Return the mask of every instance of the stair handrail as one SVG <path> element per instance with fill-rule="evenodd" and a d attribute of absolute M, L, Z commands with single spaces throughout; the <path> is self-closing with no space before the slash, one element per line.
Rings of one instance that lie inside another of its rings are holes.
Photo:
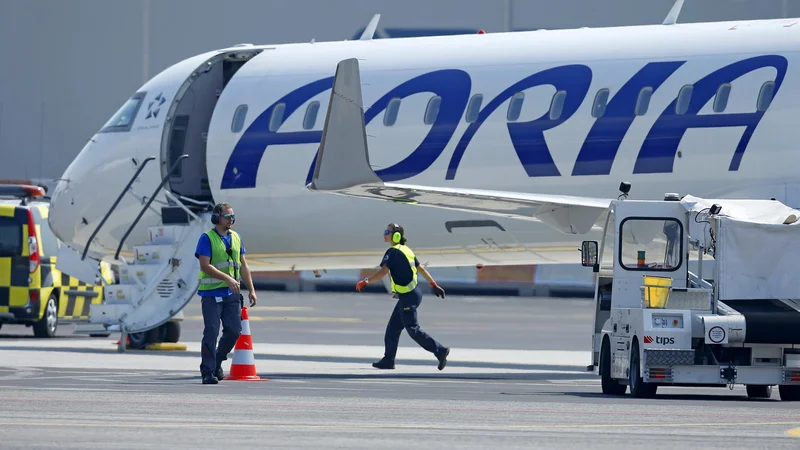
<path fill-rule="evenodd" d="M 89 238 L 82 254 L 81 261 L 85 260 L 87 254 L 92 241 L 93 241 L 99 231 L 104 225 L 123 197 L 128 191 L 141 172 L 148 162 L 155 159 L 154 155 L 146 158 L 138 168 L 118 197 L 112 205 Z"/>
<path fill-rule="evenodd" d="M 188 158 L 189 154 L 183 154 L 174 162 L 169 171 L 162 179 L 161 182 L 153 193 L 149 198 L 147 202 L 142 208 L 137 216 L 127 230 L 120 242 L 115 254 L 115 260 L 119 260 L 119 254 L 125 241 L 143 215 L 157 195 L 184 159 Z"/>

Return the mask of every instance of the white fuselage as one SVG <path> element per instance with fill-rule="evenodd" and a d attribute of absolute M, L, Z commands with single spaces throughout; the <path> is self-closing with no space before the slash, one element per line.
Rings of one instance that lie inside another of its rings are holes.
<path fill-rule="evenodd" d="M 412 184 L 613 198 L 621 181 L 632 182 L 631 198 L 661 199 L 666 191 L 708 197 L 775 198 L 793 206 L 800 205 L 798 174 L 798 137 L 800 23 L 794 20 L 764 21 L 526 32 L 421 38 L 236 47 L 202 54 L 168 68 L 137 91 L 142 96 L 131 125 L 98 133 L 68 168 L 54 194 L 51 225 L 60 238 L 80 251 L 143 159 L 155 156 L 98 234 L 89 251 L 94 258 L 111 256 L 142 205 L 139 197 L 151 195 L 177 154 L 189 154 L 180 177 L 172 177 L 165 188 L 184 194 L 200 184 L 213 201 L 232 204 L 251 264 L 260 270 L 358 268 L 376 266 L 384 250 L 382 231 L 389 222 L 401 223 L 421 262 L 436 265 L 578 263 L 581 236 L 562 234 L 542 224 L 313 193 L 305 189 L 320 140 L 337 63 L 345 58 L 359 57 L 371 165 L 382 179 Z M 123 250 L 144 239 L 148 226 L 159 222 L 156 203 L 128 237 Z M 246 54 L 247 60 L 232 77 L 216 69 L 219 57 Z M 185 140 L 175 141 L 176 129 L 185 127 Z"/>

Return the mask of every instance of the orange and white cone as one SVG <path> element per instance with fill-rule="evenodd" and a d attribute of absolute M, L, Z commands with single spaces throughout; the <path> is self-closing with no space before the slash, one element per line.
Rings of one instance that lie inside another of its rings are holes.
<path fill-rule="evenodd" d="M 248 312 L 246 307 L 242 307 L 242 331 L 235 345 L 233 360 L 231 366 L 229 375 L 224 380 L 243 380 L 247 381 L 268 380 L 265 378 L 263 379 L 257 375 L 254 356 L 252 338 L 250 331 Z"/>

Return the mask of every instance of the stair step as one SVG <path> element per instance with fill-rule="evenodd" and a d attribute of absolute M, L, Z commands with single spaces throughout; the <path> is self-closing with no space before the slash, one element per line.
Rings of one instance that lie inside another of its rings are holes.
<path fill-rule="evenodd" d="M 123 314 L 131 312 L 134 308 L 134 306 L 130 304 L 109 304 L 92 304 L 90 307 L 91 322 L 97 324 L 114 324 L 119 323 L 119 317 Z"/>
<path fill-rule="evenodd" d="M 73 334 L 105 334 L 109 332 L 105 326 L 101 324 L 95 324 L 91 323 L 85 324 L 80 323 L 75 325 L 73 332 Z"/>
<path fill-rule="evenodd" d="M 120 284 L 125 285 L 136 285 L 137 283 L 134 277 L 135 274 L 143 284 L 146 285 L 152 281 L 161 267 L 161 265 L 151 264 L 131 264 L 133 265 L 119 267 L 119 274 Z"/>
<path fill-rule="evenodd" d="M 135 252 L 135 260 L 137 264 L 161 264 L 165 262 L 173 255 L 175 250 L 174 245 L 158 244 L 144 244 L 140 245 L 134 246 Z"/>
<path fill-rule="evenodd" d="M 111 285 L 104 286 L 105 304 L 113 305 L 116 304 L 131 304 L 141 292 L 137 285 L 125 284 L 117 284 Z"/>
<path fill-rule="evenodd" d="M 166 244 L 170 245 L 179 242 L 188 227 L 180 225 L 162 225 L 158 226 L 149 226 L 149 244 Z"/>

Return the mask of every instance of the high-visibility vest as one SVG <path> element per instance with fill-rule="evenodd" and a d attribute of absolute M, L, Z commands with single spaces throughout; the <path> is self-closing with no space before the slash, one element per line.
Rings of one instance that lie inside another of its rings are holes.
<path fill-rule="evenodd" d="M 417 271 L 415 263 L 415 254 L 410 248 L 404 245 L 399 244 L 392 247 L 401 251 L 407 257 L 413 275 L 412 280 L 408 285 L 402 286 L 395 284 L 394 280 L 390 275 L 392 291 L 398 293 L 407 293 L 413 291 L 417 285 Z"/>
<path fill-rule="evenodd" d="M 241 262 L 240 255 L 241 243 L 239 235 L 234 231 L 230 229 L 231 239 L 231 254 L 229 257 L 225 244 L 215 229 L 212 229 L 205 233 L 209 238 L 211 245 L 211 253 L 210 264 L 222 272 L 225 273 L 238 280 L 238 275 Z M 201 270 L 198 276 L 200 283 L 198 291 L 206 291 L 226 287 L 228 286 L 226 282 L 212 277 Z"/>

